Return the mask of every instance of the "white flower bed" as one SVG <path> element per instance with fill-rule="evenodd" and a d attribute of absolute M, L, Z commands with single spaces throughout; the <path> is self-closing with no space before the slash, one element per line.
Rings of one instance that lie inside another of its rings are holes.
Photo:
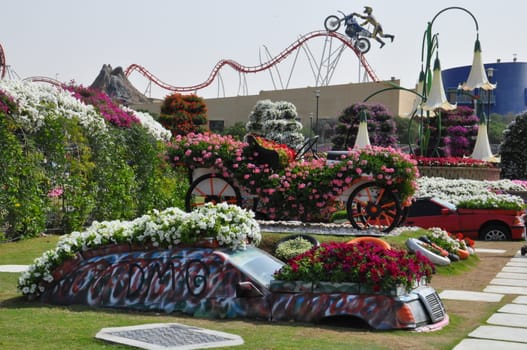
<path fill-rule="evenodd" d="M 448 179 L 436 177 L 421 177 L 417 180 L 418 184 L 418 190 L 415 195 L 417 197 L 436 197 L 450 202 L 456 205 L 468 201 L 481 204 L 488 203 L 494 204 L 499 203 L 510 203 L 519 207 L 524 205 L 523 201 L 521 197 L 503 193 L 509 191 L 525 191 L 525 187 L 515 183 L 510 180 L 486 181 L 463 179 Z"/>
<path fill-rule="evenodd" d="M 261 239 L 260 227 L 254 218 L 254 212 L 224 203 L 216 204 L 208 203 L 191 213 L 187 213 L 177 208 L 171 208 L 161 211 L 154 211 L 150 214 L 139 217 L 132 221 L 113 221 L 95 222 L 83 232 L 74 232 L 61 238 L 55 249 L 44 252 L 42 256 L 36 259 L 26 272 L 21 275 L 18 282 L 18 288 L 25 295 L 40 295 L 45 289 L 45 282 L 53 282 L 52 272 L 66 260 L 74 257 L 78 253 L 104 245 L 125 243 L 143 245 L 151 244 L 155 247 L 166 248 L 170 249 L 182 242 L 196 241 L 200 237 L 215 237 L 220 245 L 234 249 L 244 249 L 248 241 L 258 246 Z"/>

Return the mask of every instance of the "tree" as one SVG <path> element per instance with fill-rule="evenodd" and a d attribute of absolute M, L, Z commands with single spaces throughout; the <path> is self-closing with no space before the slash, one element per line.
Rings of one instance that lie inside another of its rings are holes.
<path fill-rule="evenodd" d="M 172 132 L 173 136 L 178 135 L 185 135 L 191 132 L 199 133 L 207 130 L 207 108 L 202 98 L 194 94 L 187 95 L 183 95 L 179 93 L 175 93 L 166 97 L 161 107 L 161 114 L 159 118 L 159 121 L 164 127 Z"/>
<path fill-rule="evenodd" d="M 367 117 L 369 137 L 372 145 L 381 146 L 395 146 L 398 142 L 397 130 L 395 120 L 384 105 L 376 104 L 356 103 L 346 108 L 339 117 L 336 129 L 336 136 L 332 139 L 333 149 L 338 150 L 354 146 L 358 131 L 360 121 L 361 113 L 366 113 Z"/>
<path fill-rule="evenodd" d="M 500 175 L 504 178 L 513 179 L 527 179 L 527 154 L 525 151 L 527 148 L 527 111 L 526 113 L 516 116 L 515 120 L 510 123 L 504 132 L 503 140 L 499 148 L 501 159 L 500 165 L 502 170 Z"/>
<path fill-rule="evenodd" d="M 301 132 L 302 128 L 302 124 L 297 120 L 298 116 L 295 106 L 291 102 L 283 101 L 273 102 L 269 100 L 260 100 L 254 107 L 249 116 L 249 120 L 246 126 L 247 131 L 264 137 L 279 143 L 285 144 L 294 149 L 299 148 L 304 141 L 304 137 Z"/>

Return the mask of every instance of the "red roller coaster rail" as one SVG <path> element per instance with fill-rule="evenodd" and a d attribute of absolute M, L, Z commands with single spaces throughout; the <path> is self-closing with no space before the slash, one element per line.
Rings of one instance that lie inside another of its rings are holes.
<path fill-rule="evenodd" d="M 6 71 L 6 64 L 4 51 L 0 43 L 0 79 L 2 79 L 5 77 Z"/>
<path fill-rule="evenodd" d="M 155 76 L 142 66 L 137 64 L 132 64 L 125 69 L 125 74 L 128 78 L 132 72 L 137 71 L 149 80 L 163 89 L 175 92 L 193 92 L 209 86 L 214 80 L 221 69 L 225 66 L 229 66 L 236 71 L 242 73 L 257 73 L 271 68 L 279 63 L 309 40 L 314 38 L 323 36 L 335 38 L 354 52 L 371 80 L 375 82 L 380 81 L 368 63 L 364 55 L 353 46 L 348 37 L 337 32 L 319 31 L 314 31 L 302 36 L 279 54 L 268 61 L 256 66 L 245 66 L 231 59 L 224 59 L 219 61 L 214 67 L 206 80 L 199 84 L 191 86 L 181 87 L 171 85 L 164 82 Z"/>
<path fill-rule="evenodd" d="M 32 76 L 34 77 L 29 77 L 24 79 L 24 81 L 37 82 L 42 82 L 46 83 L 59 87 L 63 87 L 64 85 L 65 84 L 55 79 L 43 76 Z"/>

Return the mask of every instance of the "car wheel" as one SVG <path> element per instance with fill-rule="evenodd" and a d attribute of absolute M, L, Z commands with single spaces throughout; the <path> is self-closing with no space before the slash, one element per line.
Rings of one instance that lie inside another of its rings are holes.
<path fill-rule="evenodd" d="M 481 229 L 480 236 L 481 239 L 487 241 L 500 241 L 509 240 L 509 229 L 505 225 L 499 224 L 493 224 L 485 226 Z"/>

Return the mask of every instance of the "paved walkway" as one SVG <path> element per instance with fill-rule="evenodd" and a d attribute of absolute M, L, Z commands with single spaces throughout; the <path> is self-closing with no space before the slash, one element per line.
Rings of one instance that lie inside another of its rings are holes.
<path fill-rule="evenodd" d="M 452 291 L 447 289 L 439 294 L 442 299 L 470 300 L 498 302 L 506 295 L 518 295 L 511 303 L 503 306 L 482 325 L 470 333 L 467 338 L 461 341 L 453 350 L 488 350 L 492 349 L 513 350 L 525 349 L 527 345 L 527 257 L 522 257 L 519 251 L 503 268 L 482 292 Z M 477 252 L 483 254 L 491 251 L 477 250 Z"/>
<path fill-rule="evenodd" d="M 445 290 L 440 293 L 441 299 L 494 302 L 500 302 L 505 295 L 518 295 L 511 303 L 503 306 L 482 325 L 473 331 L 452 350 L 492 350 L 496 349 L 505 350 L 524 350 L 527 346 L 527 257 L 522 257 L 519 251 L 503 268 L 482 292 L 473 291 Z M 7 272 L 20 273 L 27 269 L 27 265 L 0 265 L 0 272 Z M 504 253 L 505 250 L 477 249 L 477 254 L 494 253 Z M 151 348 L 147 346 L 145 350 Z"/>

